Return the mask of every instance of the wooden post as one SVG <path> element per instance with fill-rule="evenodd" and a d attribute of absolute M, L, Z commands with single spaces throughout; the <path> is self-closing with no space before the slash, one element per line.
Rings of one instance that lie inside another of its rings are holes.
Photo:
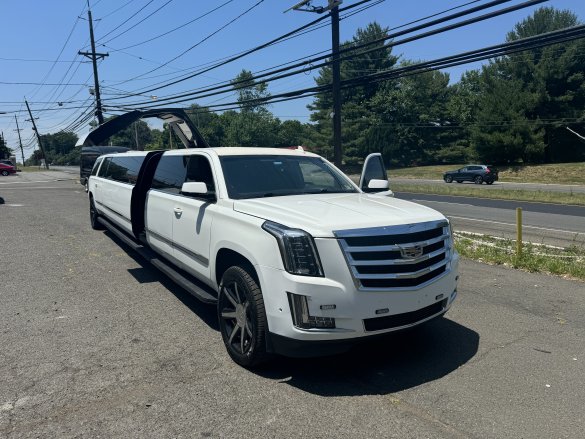
<path fill-rule="evenodd" d="M 517 257 L 521 257 L 523 244 L 522 243 L 522 208 L 518 207 L 516 210 L 516 224 L 517 238 L 516 253 Z"/>

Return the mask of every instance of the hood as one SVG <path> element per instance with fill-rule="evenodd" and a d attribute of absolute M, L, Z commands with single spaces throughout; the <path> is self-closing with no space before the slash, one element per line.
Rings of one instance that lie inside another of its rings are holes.
<path fill-rule="evenodd" d="M 433 209 L 414 203 L 394 198 L 377 195 L 358 193 L 350 194 L 327 194 L 288 196 L 234 201 L 234 210 L 243 213 L 279 223 L 289 227 L 303 229 L 315 237 L 333 237 L 333 231 L 373 227 L 407 224 L 445 219 L 443 215 Z"/>

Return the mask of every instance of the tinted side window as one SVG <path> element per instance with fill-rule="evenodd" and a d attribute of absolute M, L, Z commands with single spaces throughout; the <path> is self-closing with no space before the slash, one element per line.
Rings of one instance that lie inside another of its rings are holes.
<path fill-rule="evenodd" d="M 112 157 L 105 175 L 106 178 L 125 183 L 131 184 L 135 184 L 137 179 L 138 173 L 144 159 L 144 156 L 127 156 L 125 157 Z"/>
<path fill-rule="evenodd" d="M 111 161 L 111 157 L 107 157 L 109 158 L 104 159 L 103 165 L 101 166 L 99 170 L 98 175 L 100 177 L 106 178 L 107 171 L 110 163 Z"/>
<path fill-rule="evenodd" d="M 467 170 L 473 171 L 482 170 L 482 167 L 480 166 L 471 166 L 467 168 L 469 169 Z"/>
<path fill-rule="evenodd" d="M 206 157 L 198 155 L 188 156 L 188 161 L 186 174 L 184 182 L 204 182 L 207 187 L 208 193 L 207 197 L 215 197 L 215 185 L 210 163 Z"/>
<path fill-rule="evenodd" d="M 169 192 L 179 194 L 182 186 L 185 181 L 187 173 L 187 156 L 167 155 L 163 155 L 160 160 L 156 169 L 151 188 Z"/>
<path fill-rule="evenodd" d="M 93 167 L 90 175 L 94 176 L 97 175 L 97 172 L 100 165 L 103 159 L 98 159 L 95 163 Z"/>

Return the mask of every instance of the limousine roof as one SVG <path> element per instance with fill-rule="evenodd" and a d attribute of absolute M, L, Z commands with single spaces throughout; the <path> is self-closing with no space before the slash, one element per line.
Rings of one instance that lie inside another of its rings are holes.
<path fill-rule="evenodd" d="M 301 146 L 293 149 L 287 148 L 254 147 L 221 147 L 217 148 L 209 148 L 209 150 L 214 152 L 220 156 L 235 156 L 258 155 L 279 155 L 302 156 L 317 156 L 316 154 L 306 151 Z M 167 154 L 179 155 L 190 154 L 192 151 L 178 150 L 166 151 Z"/>
<path fill-rule="evenodd" d="M 206 148 L 206 151 L 214 152 L 219 156 L 239 156 L 262 155 L 277 155 L 300 156 L 305 156 L 318 157 L 318 155 L 304 150 L 300 147 L 295 149 L 283 148 L 245 147 L 220 147 L 218 148 Z M 175 150 L 164 150 L 165 154 L 170 155 L 189 155 L 197 153 L 196 149 L 177 149 Z M 153 151 L 129 151 L 117 154 L 107 154 L 104 156 L 142 156 Z"/>

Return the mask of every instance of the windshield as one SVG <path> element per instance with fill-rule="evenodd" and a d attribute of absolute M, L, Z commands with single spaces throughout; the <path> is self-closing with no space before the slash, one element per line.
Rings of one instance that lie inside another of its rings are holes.
<path fill-rule="evenodd" d="M 255 155 L 245 156 L 224 156 L 220 158 L 229 195 L 233 199 L 239 199 L 306 194 L 327 193 L 345 193 L 358 192 L 348 179 L 319 157 L 276 155 L 265 156 Z"/>

